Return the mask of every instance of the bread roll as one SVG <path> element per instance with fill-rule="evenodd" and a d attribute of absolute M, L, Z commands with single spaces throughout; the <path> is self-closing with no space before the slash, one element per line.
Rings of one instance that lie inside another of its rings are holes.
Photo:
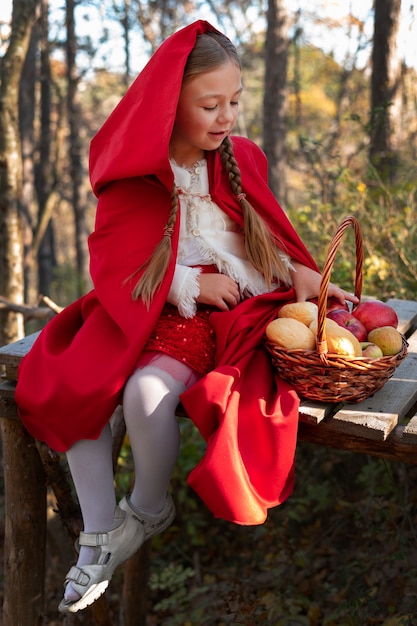
<path fill-rule="evenodd" d="M 347 356 L 358 357 L 362 356 L 362 349 L 359 341 L 349 330 L 339 325 L 333 320 L 326 318 L 326 337 L 328 352 Z M 316 336 L 317 334 L 317 320 L 315 320 L 310 324 L 310 328 Z"/>
<path fill-rule="evenodd" d="M 317 319 L 318 308 L 315 303 L 306 301 L 307 302 L 302 302 L 290 303 L 283 305 L 280 309 L 278 313 L 278 318 L 292 318 L 297 320 L 301 322 L 307 326 L 310 326 L 311 322 L 315 319 Z"/>
<path fill-rule="evenodd" d="M 279 347 L 290 350 L 296 349 L 309 350 L 314 350 L 316 346 L 316 341 L 314 333 L 303 323 L 293 318 L 278 318 L 268 324 L 265 333 L 267 338 Z"/>

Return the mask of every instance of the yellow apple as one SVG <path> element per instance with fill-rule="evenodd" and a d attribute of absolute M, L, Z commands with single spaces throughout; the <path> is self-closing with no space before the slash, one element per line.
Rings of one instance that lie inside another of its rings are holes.
<path fill-rule="evenodd" d="M 361 342 L 362 354 L 363 357 L 375 359 L 375 358 L 379 358 L 383 356 L 383 353 L 380 347 L 377 345 L 368 341 L 364 342 Z"/>
<path fill-rule="evenodd" d="M 368 335 L 367 341 L 375 344 L 380 347 L 384 356 L 391 356 L 400 352 L 402 348 L 402 336 L 399 331 L 391 326 L 384 326 L 373 329 Z"/>

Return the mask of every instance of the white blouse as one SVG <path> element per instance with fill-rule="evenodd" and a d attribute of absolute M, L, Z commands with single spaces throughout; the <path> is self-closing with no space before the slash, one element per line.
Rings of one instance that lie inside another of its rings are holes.
<path fill-rule="evenodd" d="M 181 167 L 171 158 L 171 165 L 179 193 L 180 207 L 179 213 L 180 231 L 177 263 L 172 284 L 168 296 L 168 302 L 177 306 L 180 314 L 188 319 L 196 313 L 196 299 L 199 294 L 198 276 L 201 272 L 200 268 L 192 267 L 198 265 L 216 265 L 220 272 L 232 278 L 238 285 L 242 297 L 258 295 L 275 289 L 277 285 L 268 288 L 261 273 L 252 266 L 246 255 L 243 232 L 235 222 L 210 199 L 207 163 L 205 159 L 199 161 L 191 167 Z M 291 267 L 290 259 L 284 253 L 282 259 Z"/>

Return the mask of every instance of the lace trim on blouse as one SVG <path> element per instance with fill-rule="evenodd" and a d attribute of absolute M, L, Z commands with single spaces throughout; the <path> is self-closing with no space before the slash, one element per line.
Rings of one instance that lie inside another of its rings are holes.
<path fill-rule="evenodd" d="M 276 288 L 277 284 L 268 288 L 261 273 L 254 268 L 247 258 L 242 231 L 238 225 L 213 202 L 209 193 L 207 163 L 205 159 L 201 159 L 189 168 L 180 166 L 172 159 L 171 163 L 180 199 L 180 237 L 177 261 L 180 265 L 191 266 L 206 264 L 214 264 L 223 273 L 235 280 L 239 286 L 242 297 L 260 295 Z M 187 293 L 186 317 L 191 313 L 189 298 L 195 287 L 184 285 L 184 297 Z M 282 252 L 283 261 L 291 268 L 290 258 Z"/>

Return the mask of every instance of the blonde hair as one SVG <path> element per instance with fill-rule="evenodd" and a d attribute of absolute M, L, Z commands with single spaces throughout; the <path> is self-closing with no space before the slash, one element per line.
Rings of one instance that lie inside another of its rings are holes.
<path fill-rule="evenodd" d="M 244 236 L 246 252 L 251 263 L 263 276 L 269 287 L 275 277 L 284 282 L 291 282 L 287 265 L 282 259 L 279 248 L 280 242 L 274 236 L 266 223 L 246 199 L 241 183 L 241 174 L 233 152 L 232 141 L 227 136 L 219 148 L 222 164 L 227 172 L 231 187 L 242 207 L 244 222 Z M 178 190 L 174 183 L 171 195 L 171 208 L 163 237 L 156 247 L 153 253 L 134 273 L 130 278 L 144 270 L 132 291 L 133 300 L 141 298 L 148 307 L 162 282 L 172 257 L 171 238 L 179 209 Z M 231 59 L 240 69 L 241 65 L 236 48 L 226 36 L 215 32 L 208 32 L 197 37 L 196 43 L 187 60 L 184 71 L 183 84 L 191 77 L 207 72 Z"/>
<path fill-rule="evenodd" d="M 283 246 L 280 240 L 275 237 L 264 220 L 255 210 L 246 198 L 242 188 L 240 170 L 234 156 L 231 138 L 226 137 L 219 148 L 222 163 L 227 172 L 231 188 L 241 204 L 243 215 L 245 248 L 248 258 L 256 269 L 262 274 L 268 287 L 270 287 L 275 277 L 285 283 L 290 283 L 288 264 L 282 259 Z"/>

